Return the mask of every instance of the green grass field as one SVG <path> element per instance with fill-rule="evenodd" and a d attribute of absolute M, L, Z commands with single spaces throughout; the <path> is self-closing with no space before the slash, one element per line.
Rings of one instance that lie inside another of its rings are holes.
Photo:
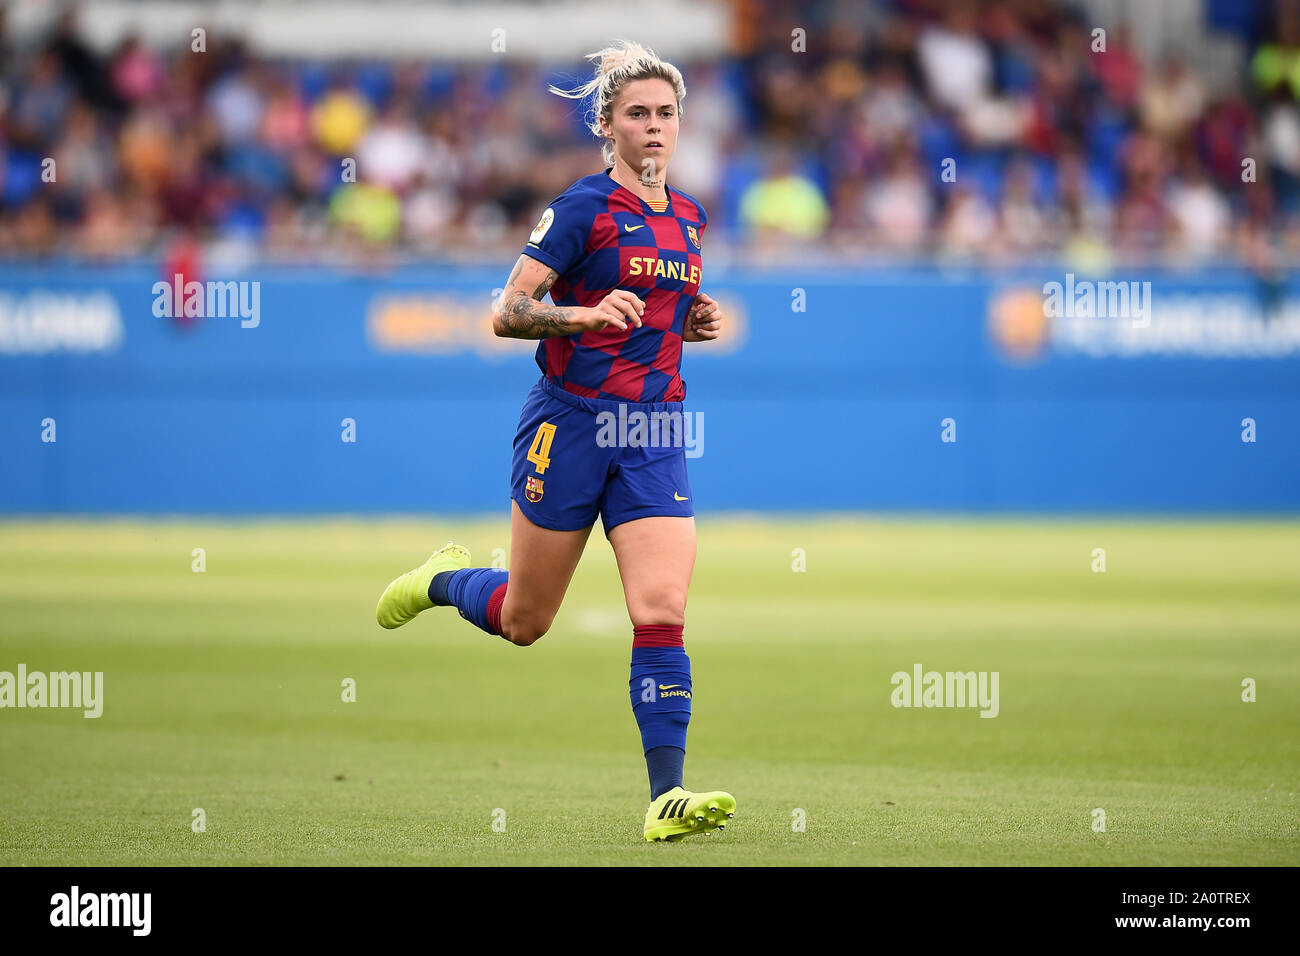
<path fill-rule="evenodd" d="M 1297 523 L 930 522 L 846 519 L 704 521 L 686 631 L 696 688 L 686 786 L 732 790 L 740 809 L 728 831 L 675 844 L 645 844 L 640 830 L 649 795 L 627 688 L 630 633 L 611 550 L 597 529 L 554 629 L 533 648 L 517 648 L 437 609 L 394 633 L 376 626 L 372 609 L 385 584 L 453 535 L 483 561 L 508 544 L 506 522 L 147 523 L 19 522 L 0 523 L 0 671 L 104 671 L 104 715 L 96 721 L 70 709 L 0 709 L 0 865 L 447 864 L 1297 865 L 1300 855 L 1300 531 Z M 891 707 L 891 675 L 920 663 L 926 670 L 999 672 L 1000 712 Z M 1092 573 L 1093 548 L 1105 548 L 1107 572 Z M 1245 677 L 1257 680 L 1257 702 L 1241 701 Z M 206 549 L 206 572 L 191 571 L 193 548 Z M 191 831 L 193 808 L 206 811 L 206 833 Z M 792 572 L 792 549 L 806 551 L 806 573 Z M 356 680 L 357 702 L 342 701 L 343 679 Z M 1106 811 L 1106 833 L 1092 830 L 1094 807 Z M 796 809 L 806 814 L 806 833 L 791 829 Z"/>

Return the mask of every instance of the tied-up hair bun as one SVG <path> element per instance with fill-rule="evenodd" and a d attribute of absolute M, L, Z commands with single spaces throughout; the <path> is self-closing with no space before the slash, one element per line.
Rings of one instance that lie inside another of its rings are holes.
<path fill-rule="evenodd" d="M 602 155 L 606 165 L 613 165 L 615 160 L 613 144 L 606 138 L 600 124 L 600 117 L 611 120 L 613 102 L 625 84 L 647 78 L 665 79 L 674 90 L 677 102 L 678 116 L 682 115 L 682 101 L 686 94 L 685 85 L 680 71 L 672 64 L 662 60 L 650 49 L 638 43 L 624 40 L 587 55 L 586 59 L 596 62 L 596 67 L 592 79 L 575 88 L 565 89 L 550 85 L 548 91 L 567 98 L 591 101 L 586 114 L 586 124 L 594 135 L 603 140 Z"/>

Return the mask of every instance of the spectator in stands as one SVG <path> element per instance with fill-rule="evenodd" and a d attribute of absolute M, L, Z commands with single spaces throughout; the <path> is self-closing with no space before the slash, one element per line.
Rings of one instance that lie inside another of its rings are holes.
<path fill-rule="evenodd" d="M 675 176 L 710 208 L 710 242 L 820 248 L 823 257 L 946 255 L 997 262 L 1049 255 L 1097 259 L 1101 253 L 1203 261 L 1229 251 L 1254 261 L 1283 261 L 1300 246 L 1300 8 L 1280 2 L 1265 39 L 1250 53 L 1248 82 L 1211 95 L 1192 50 L 1147 69 L 1124 23 L 1108 24 L 1105 53 L 1094 51 L 1091 30 L 1062 2 L 879 0 L 850 8 L 832 0 L 809 0 L 796 24 L 780 0 L 750 0 L 734 9 L 736 54 L 695 64 L 683 121 L 708 133 L 687 138 Z M 514 59 L 474 65 L 405 62 L 337 63 L 268 59 L 210 26 L 207 53 L 195 54 L 186 40 L 162 50 L 129 33 L 105 56 L 85 42 L 74 12 L 56 16 L 46 37 L 15 44 L 0 6 L 0 253 L 7 257 L 69 253 L 111 258 L 163 254 L 179 231 L 200 243 L 292 256 L 327 256 L 362 248 L 424 257 L 506 255 L 517 229 L 534 224 L 541 203 L 590 169 L 588 134 L 569 108 L 544 94 L 553 67 Z M 792 49 L 792 28 L 806 29 L 806 50 Z M 940 179 L 948 160 L 955 162 L 956 181 Z M 46 159 L 53 159 L 59 176 L 42 178 Z M 1254 160 L 1253 178 L 1242 179 L 1246 157 Z"/>

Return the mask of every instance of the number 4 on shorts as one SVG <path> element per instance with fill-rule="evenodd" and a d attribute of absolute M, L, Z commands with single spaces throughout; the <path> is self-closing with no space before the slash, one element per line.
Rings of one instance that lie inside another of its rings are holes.
<path fill-rule="evenodd" d="M 535 465 L 537 474 L 544 474 L 551 463 L 550 452 L 556 429 L 555 425 L 545 421 L 539 427 L 527 454 L 527 460 Z"/>

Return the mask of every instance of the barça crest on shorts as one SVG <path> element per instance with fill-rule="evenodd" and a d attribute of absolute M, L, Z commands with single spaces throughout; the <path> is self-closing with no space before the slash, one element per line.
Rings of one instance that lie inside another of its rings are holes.
<path fill-rule="evenodd" d="M 544 480 L 533 476 L 528 476 L 526 480 L 525 495 L 526 499 L 530 502 L 537 503 L 542 499 L 544 492 Z"/>
<path fill-rule="evenodd" d="M 701 249 L 701 246 L 696 226 L 688 224 L 686 227 L 686 231 L 688 236 L 697 249 Z"/>

